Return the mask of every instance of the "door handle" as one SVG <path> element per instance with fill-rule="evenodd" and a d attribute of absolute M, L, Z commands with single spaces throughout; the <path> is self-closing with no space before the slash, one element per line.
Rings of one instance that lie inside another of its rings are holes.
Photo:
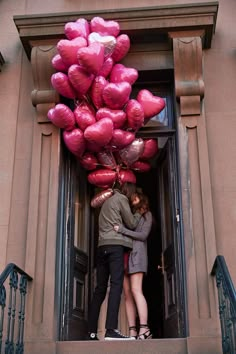
<path fill-rule="evenodd" d="M 162 272 L 163 276 L 164 274 L 165 269 L 164 264 L 164 257 L 162 252 L 161 257 L 161 265 L 157 265 L 157 269 Z"/>

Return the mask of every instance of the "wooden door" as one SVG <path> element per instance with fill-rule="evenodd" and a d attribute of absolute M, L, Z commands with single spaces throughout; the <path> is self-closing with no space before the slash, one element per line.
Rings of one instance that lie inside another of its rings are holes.
<path fill-rule="evenodd" d="M 86 176 L 86 172 L 69 152 L 65 151 L 65 155 L 62 162 L 61 189 L 60 197 L 59 234 L 60 241 L 58 263 L 58 279 L 59 287 L 58 292 L 61 293 L 59 306 L 60 312 L 59 336 L 60 340 L 81 340 L 85 339 L 87 332 L 88 302 L 89 302 L 91 286 L 91 272 L 93 259 L 90 255 L 93 251 L 93 237 L 89 237 L 93 228 L 92 217 L 90 213 L 90 191 Z"/>
<path fill-rule="evenodd" d="M 161 222 L 162 248 L 161 264 L 158 268 L 162 271 L 163 277 L 163 337 L 183 337 L 185 334 L 185 300 L 184 277 L 183 266 L 184 262 L 182 248 L 182 241 L 180 229 L 180 210 L 178 194 L 177 171 L 175 147 L 175 141 L 174 137 L 168 137 L 165 145 L 162 150 L 162 153 L 158 162 L 159 185 Z"/>

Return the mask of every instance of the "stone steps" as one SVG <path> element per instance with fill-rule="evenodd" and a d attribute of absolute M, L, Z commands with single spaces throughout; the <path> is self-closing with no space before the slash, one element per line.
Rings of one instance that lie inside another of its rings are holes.
<path fill-rule="evenodd" d="M 149 339 L 151 340 L 135 341 L 85 341 L 75 342 L 77 341 L 69 342 L 56 342 L 56 353 L 59 354 L 120 354 L 187 354 L 187 339 Z"/>

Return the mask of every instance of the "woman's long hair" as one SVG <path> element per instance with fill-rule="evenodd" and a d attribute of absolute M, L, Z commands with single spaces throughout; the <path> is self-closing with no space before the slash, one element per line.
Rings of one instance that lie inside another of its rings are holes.
<path fill-rule="evenodd" d="M 145 212 L 143 215 L 144 217 L 146 213 L 147 212 L 150 211 L 149 200 L 147 196 L 148 195 L 146 195 L 142 193 L 138 192 L 137 194 L 136 192 L 138 199 L 139 197 L 139 203 L 133 206 L 133 212 L 135 212 L 139 209 L 141 208 L 145 208 L 146 211 Z"/>

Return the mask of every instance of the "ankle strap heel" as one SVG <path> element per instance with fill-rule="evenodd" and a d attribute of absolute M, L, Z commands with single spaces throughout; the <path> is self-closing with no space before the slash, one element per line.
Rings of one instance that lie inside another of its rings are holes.
<path fill-rule="evenodd" d="M 152 334 L 150 330 L 148 325 L 146 324 L 140 324 L 139 328 L 141 329 L 142 328 L 147 329 L 144 333 L 140 334 L 139 335 L 137 339 L 142 340 L 150 339 L 152 338 Z"/>

